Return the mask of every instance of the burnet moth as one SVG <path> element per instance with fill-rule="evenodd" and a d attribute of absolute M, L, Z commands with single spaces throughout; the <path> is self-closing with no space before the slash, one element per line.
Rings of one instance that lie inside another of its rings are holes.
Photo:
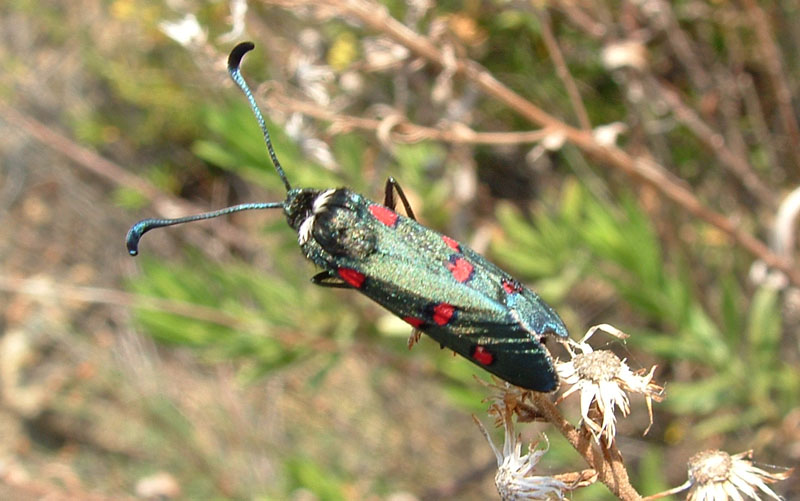
<path fill-rule="evenodd" d="M 545 335 L 567 338 L 568 332 L 560 317 L 539 296 L 467 246 L 418 223 L 400 186 L 391 178 L 387 179 L 384 204 L 375 203 L 346 188 L 324 189 L 292 188 L 274 151 L 266 125 L 252 93 L 241 74 L 240 65 L 243 56 L 255 46 L 245 41 L 234 48 L 228 57 L 228 69 L 231 77 L 244 93 L 260 126 L 270 158 L 287 191 L 286 200 L 279 202 L 242 204 L 212 212 L 174 219 L 145 219 L 132 226 L 125 238 L 129 254 L 135 257 L 141 236 L 151 229 L 211 218 L 240 211 L 259 209 L 282 209 L 290 226 L 298 233 L 298 242 L 305 256 L 323 270 L 311 279 L 314 284 L 325 287 L 356 289 L 411 325 L 414 330 L 408 343 L 411 347 L 422 332 L 486 370 L 515 385 L 540 392 L 554 391 L 559 385 L 551 357 L 543 342 Z M 403 204 L 407 217 L 395 212 L 395 192 Z"/>

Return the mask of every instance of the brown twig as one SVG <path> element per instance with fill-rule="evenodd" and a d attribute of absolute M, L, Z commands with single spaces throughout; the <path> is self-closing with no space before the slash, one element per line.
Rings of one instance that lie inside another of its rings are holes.
<path fill-rule="evenodd" d="M 560 412 L 546 394 L 534 392 L 530 395 L 534 404 L 541 415 L 559 431 L 579 454 L 586 459 L 590 467 L 596 471 L 599 481 L 606 485 L 614 495 L 625 501 L 640 500 L 641 496 L 630 483 L 621 454 L 614 443 L 608 448 L 595 447 L 590 434 L 578 430 L 562 416 Z"/>
<path fill-rule="evenodd" d="M 114 289 L 66 284 L 47 278 L 20 278 L 0 274 L 0 290 L 17 294 L 23 294 L 40 299 L 51 301 L 71 301 L 131 308 L 140 308 L 164 312 L 214 324 L 254 335 L 261 335 L 270 330 L 270 336 L 288 347 L 311 345 L 315 352 L 335 353 L 339 351 L 340 347 L 327 338 L 316 336 L 307 336 L 296 331 L 283 331 L 270 328 L 256 315 L 244 317 L 240 314 L 234 315 L 215 308 L 187 302 L 130 293 Z"/>
<path fill-rule="evenodd" d="M 573 128 L 538 107 L 500 82 L 489 72 L 474 61 L 462 58 L 456 61 L 457 72 L 485 92 L 537 125 L 559 131 L 564 135 L 565 139 L 601 162 L 621 171 L 639 181 L 648 184 L 656 191 L 694 216 L 714 226 L 755 257 L 784 272 L 795 285 L 800 285 L 800 271 L 784 258 L 771 251 L 767 245 L 743 230 L 732 220 L 719 213 L 708 208 L 685 186 L 675 179 L 660 165 L 646 158 L 635 158 L 617 147 L 599 144 L 590 132 Z M 338 10 L 344 15 L 355 17 L 367 26 L 388 36 L 409 49 L 415 54 L 439 66 L 445 65 L 444 56 L 428 39 L 407 27 L 389 15 L 385 8 L 369 0 L 327 0 L 326 4 Z"/>
<path fill-rule="evenodd" d="M 588 8 L 595 7 L 597 4 L 591 3 L 584 5 L 580 5 L 572 0 L 557 0 L 553 2 L 553 6 L 565 14 L 570 23 L 595 40 L 601 40 L 610 32 L 604 24 L 593 17 L 592 13 L 585 12 L 582 8 Z"/>
<path fill-rule="evenodd" d="M 742 101 L 745 111 L 744 115 L 752 128 L 755 138 L 752 142 L 765 152 L 767 157 L 766 165 L 779 165 L 778 160 L 779 156 L 774 137 L 770 132 L 759 97 L 756 92 L 752 77 L 746 70 L 746 61 L 745 48 L 738 29 L 725 29 L 723 33 L 725 40 L 725 44 L 732 66 L 735 68 L 729 84 L 737 86 L 737 93 Z M 741 14 L 737 12 L 723 15 L 722 22 L 727 26 L 733 27 L 741 24 L 740 18 Z M 741 135 L 742 128 L 739 123 L 732 124 Z"/>
<path fill-rule="evenodd" d="M 788 147 L 790 148 L 795 165 L 800 165 L 800 130 L 792 102 L 792 91 L 786 80 L 780 53 L 773 37 L 774 32 L 764 11 L 755 0 L 742 0 L 748 14 L 747 18 L 752 21 L 761 54 L 761 61 L 765 66 L 778 106 L 778 113 L 788 138 Z"/>
<path fill-rule="evenodd" d="M 392 125 L 389 131 L 389 139 L 401 143 L 413 143 L 425 140 L 432 140 L 458 144 L 512 145 L 539 142 L 552 132 L 545 129 L 533 131 L 503 132 L 477 132 L 462 124 L 455 124 L 451 129 L 444 129 L 421 126 L 408 121 L 406 117 L 393 115 L 397 120 Z M 346 132 L 353 129 L 358 129 L 379 132 L 385 121 L 336 113 L 312 103 L 295 99 L 280 92 L 276 92 L 269 95 L 270 108 L 283 111 L 298 112 L 318 120 L 330 122 L 337 132 Z"/>
<path fill-rule="evenodd" d="M 118 306 L 122 306 L 127 308 L 138 307 L 170 313 L 235 329 L 244 329 L 249 327 L 253 332 L 261 332 L 259 328 L 250 325 L 238 316 L 231 315 L 221 310 L 191 303 L 167 299 L 138 295 L 114 289 L 63 284 L 44 278 L 19 278 L 0 275 L 0 290 L 42 298 Z"/>
<path fill-rule="evenodd" d="M 0 117 L 17 128 L 23 131 L 44 145 L 72 160 L 75 164 L 116 185 L 137 191 L 151 201 L 156 212 L 163 217 L 175 217 L 179 214 L 201 213 L 204 209 L 182 200 L 166 195 L 155 186 L 140 177 L 130 173 L 126 169 L 79 144 L 48 126 L 0 101 Z M 199 247 L 207 252 L 216 246 L 211 245 L 214 239 L 222 240 L 227 244 L 242 245 L 248 243 L 255 249 L 256 243 L 251 235 L 222 220 L 216 223 L 213 236 L 204 233 L 201 238 L 197 229 L 187 228 L 188 233 L 195 235 L 195 240 Z M 122 234 L 119 242 L 122 247 Z"/>
<path fill-rule="evenodd" d="M 752 76 L 748 73 L 742 72 L 737 79 L 737 84 L 743 97 L 744 103 L 747 110 L 747 115 L 752 124 L 756 139 L 756 143 L 765 150 L 767 157 L 766 165 L 779 165 L 778 156 L 778 148 L 775 143 L 775 138 L 770 132 L 764 112 Z"/>
<path fill-rule="evenodd" d="M 36 478 L 30 478 L 26 475 L 14 475 L 0 469 L 0 485 L 4 485 L 3 493 L 15 499 L 43 499 L 51 501 L 99 501 L 122 500 L 133 500 L 137 498 L 116 494 L 112 496 L 88 491 L 79 485 L 71 485 L 65 486 L 61 479 L 53 479 L 56 481 L 47 481 Z"/>
<path fill-rule="evenodd" d="M 639 9 L 641 13 L 651 18 L 654 26 L 664 31 L 678 61 L 685 67 L 687 75 L 691 79 L 693 84 L 701 93 L 707 91 L 713 84 L 711 77 L 698 57 L 698 51 L 693 47 L 689 38 L 686 33 L 680 26 L 673 11 L 671 2 L 656 0 L 646 8 L 639 4 Z"/>
<path fill-rule="evenodd" d="M 585 469 L 577 472 L 570 472 L 553 475 L 555 479 L 565 483 L 569 486 L 588 486 L 595 482 L 597 478 L 597 472 L 592 469 Z"/>
<path fill-rule="evenodd" d="M 694 110 L 684 103 L 679 94 L 664 82 L 648 78 L 647 82 L 653 89 L 653 94 L 665 101 L 672 111 L 675 118 L 693 132 L 698 139 L 713 152 L 716 156 L 760 203 L 775 210 L 777 203 L 774 192 L 762 182 L 751 165 L 747 162 L 746 158 L 733 152 L 726 144 L 724 136 L 705 123 L 702 119 Z"/>
<path fill-rule="evenodd" d="M 541 9 L 532 4 L 531 9 L 538 18 L 542 32 L 542 38 L 547 48 L 556 70 L 557 75 L 561 80 L 572 104 L 573 109 L 577 117 L 580 128 L 584 130 L 591 130 L 591 123 L 585 106 L 576 84 L 569 70 L 555 36 L 552 31 L 550 24 L 550 17 L 547 9 Z"/>

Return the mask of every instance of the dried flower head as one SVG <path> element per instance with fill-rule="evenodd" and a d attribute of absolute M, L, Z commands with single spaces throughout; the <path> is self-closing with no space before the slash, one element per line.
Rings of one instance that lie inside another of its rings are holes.
<path fill-rule="evenodd" d="M 407 48 L 388 39 L 383 37 L 367 37 L 362 40 L 362 48 L 367 67 L 369 71 L 384 71 L 399 66 L 411 55 Z"/>
<path fill-rule="evenodd" d="M 302 91 L 307 96 L 320 106 L 328 106 L 331 102 L 331 97 L 329 93 L 329 87 L 335 79 L 335 74 L 329 66 L 324 64 L 316 64 L 315 57 L 305 54 L 297 54 L 290 60 L 292 73 L 297 85 Z"/>
<path fill-rule="evenodd" d="M 298 143 L 303 153 L 328 170 L 334 170 L 338 169 L 338 165 L 327 143 L 315 136 L 315 132 L 312 127 L 308 125 L 304 116 L 299 113 L 293 113 L 286 122 L 285 127 L 287 135 Z"/>
<path fill-rule="evenodd" d="M 493 376 L 491 383 L 478 379 L 479 382 L 488 388 L 492 392 L 483 402 L 489 402 L 487 413 L 494 418 L 496 428 L 503 425 L 506 419 L 506 415 L 516 415 L 518 422 L 530 422 L 535 421 L 541 417 L 534 406 L 527 402 L 531 395 L 531 391 L 511 384 Z"/>
<path fill-rule="evenodd" d="M 793 469 L 778 473 L 770 473 L 753 465 L 752 458 L 752 451 L 747 451 L 732 456 L 723 451 L 715 450 L 706 450 L 695 455 L 688 461 L 688 472 L 689 478 L 685 484 L 668 492 L 672 493 L 679 492 L 690 487 L 687 499 L 691 501 L 744 500 L 742 494 L 752 499 L 761 499 L 758 491 L 771 498 L 778 500 L 783 499 L 766 485 L 787 478 L 793 473 Z"/>
<path fill-rule="evenodd" d="M 529 444 L 528 451 L 525 455 L 521 455 L 521 446 L 520 437 L 515 435 L 513 426 L 512 413 L 506 411 L 503 423 L 505 434 L 505 439 L 502 451 L 497 449 L 484 426 L 477 418 L 473 418 L 486 438 L 497 459 L 498 470 L 495 476 L 496 487 L 502 499 L 507 501 L 518 500 L 533 500 L 564 499 L 563 493 L 570 489 L 564 482 L 548 476 L 537 476 L 532 474 L 536 466 L 549 448 L 549 442 L 544 449 L 537 449 L 538 442 Z"/>
<path fill-rule="evenodd" d="M 241 39 L 245 33 L 246 25 L 246 16 L 248 9 L 247 0 L 229 0 L 230 14 L 230 20 L 231 28 L 228 32 L 217 37 L 217 41 L 221 43 L 231 43 Z"/>
<path fill-rule="evenodd" d="M 602 61 L 604 66 L 611 70 L 628 67 L 640 70 L 646 69 L 648 63 L 647 58 L 647 49 L 643 42 L 636 40 L 627 40 L 611 43 L 604 47 L 602 51 Z"/>
<path fill-rule="evenodd" d="M 205 31 L 201 26 L 197 18 L 192 14 L 186 14 L 183 18 L 175 22 L 163 21 L 159 24 L 159 28 L 164 34 L 184 47 L 195 46 L 200 46 L 206 43 L 207 39 L 207 35 Z"/>
<path fill-rule="evenodd" d="M 640 393 L 645 397 L 649 413 L 651 426 L 653 421 L 652 408 L 652 400 L 661 401 L 663 397 L 663 388 L 652 382 L 655 366 L 648 372 L 631 370 L 625 362 L 612 352 L 607 350 L 594 351 L 586 342 L 597 330 L 603 330 L 621 338 L 628 336 L 610 325 L 603 324 L 591 328 L 581 342 L 568 344 L 567 348 L 572 357 L 569 361 L 556 364 L 556 369 L 561 379 L 572 387 L 561 396 L 562 400 L 579 390 L 581 401 L 581 414 L 583 422 L 599 444 L 601 437 L 610 445 L 616 433 L 615 407 L 626 417 L 630 412 L 628 393 Z M 601 417 L 601 423 L 595 421 L 597 412 Z"/>

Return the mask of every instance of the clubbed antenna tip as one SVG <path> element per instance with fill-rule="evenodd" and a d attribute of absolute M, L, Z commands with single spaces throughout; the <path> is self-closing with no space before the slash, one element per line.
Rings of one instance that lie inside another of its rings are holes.
<path fill-rule="evenodd" d="M 284 207 L 284 202 L 270 202 L 266 203 L 245 203 L 211 212 L 172 219 L 146 219 L 138 222 L 131 227 L 126 237 L 126 245 L 129 255 L 134 256 L 138 255 L 138 245 L 143 235 L 153 229 L 195 221 L 213 218 L 233 213 L 248 210 L 275 209 Z M 244 55 L 255 47 L 252 42 L 242 42 L 235 46 L 228 58 L 228 69 L 231 77 L 244 93 L 259 124 L 272 162 L 278 174 L 286 187 L 287 192 L 291 191 L 291 187 L 273 149 L 269 134 L 264 120 L 251 91 L 240 72 L 240 65 Z"/>
<path fill-rule="evenodd" d="M 251 42 L 242 42 L 235 46 L 229 55 L 228 60 L 228 70 L 235 70 L 239 68 L 242 59 L 246 53 L 254 49 L 255 45 Z"/>

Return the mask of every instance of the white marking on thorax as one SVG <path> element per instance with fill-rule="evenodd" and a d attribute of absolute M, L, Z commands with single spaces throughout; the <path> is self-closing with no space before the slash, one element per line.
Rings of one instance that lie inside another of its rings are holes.
<path fill-rule="evenodd" d="M 312 236 L 313 227 L 315 222 L 315 216 L 327 210 L 326 205 L 336 190 L 337 189 L 328 189 L 319 194 L 314 200 L 312 204 L 312 211 L 311 215 L 305 218 L 301 224 L 298 233 L 298 242 L 301 246 L 306 244 Z"/>

